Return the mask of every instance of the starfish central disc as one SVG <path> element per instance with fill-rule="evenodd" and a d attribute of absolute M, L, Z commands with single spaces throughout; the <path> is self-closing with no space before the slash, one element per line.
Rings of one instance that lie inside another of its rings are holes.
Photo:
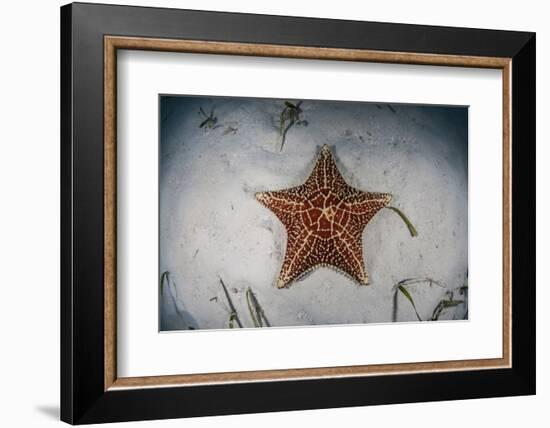
<path fill-rule="evenodd" d="M 368 275 L 364 265 L 362 246 L 362 236 L 363 230 L 376 213 L 390 202 L 392 196 L 386 193 L 364 192 L 348 185 L 341 175 L 333 158 L 329 147 L 324 145 L 311 174 L 303 185 L 283 190 L 257 193 L 256 198 L 276 215 L 285 227 L 287 234 L 287 247 L 283 263 L 277 282 L 279 288 L 285 287 L 318 266 L 330 266 L 347 275 L 359 284 L 368 285 Z"/>

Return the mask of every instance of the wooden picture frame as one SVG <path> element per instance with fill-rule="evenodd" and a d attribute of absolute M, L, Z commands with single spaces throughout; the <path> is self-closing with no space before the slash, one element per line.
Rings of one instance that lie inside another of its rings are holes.
<path fill-rule="evenodd" d="M 531 394 L 535 393 L 535 34 L 529 33 L 360 22 L 86 4 L 77 3 L 61 7 L 61 157 L 62 223 L 61 364 L 61 419 L 72 424 L 379 404 Z M 116 376 L 116 53 L 118 49 L 315 59 L 489 68 L 502 69 L 503 83 L 503 291 L 502 358 L 413 363 L 123 378 Z"/>

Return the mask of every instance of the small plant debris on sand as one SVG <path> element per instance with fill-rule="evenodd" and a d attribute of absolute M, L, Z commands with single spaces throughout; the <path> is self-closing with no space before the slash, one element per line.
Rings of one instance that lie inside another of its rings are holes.
<path fill-rule="evenodd" d="M 454 300 L 452 291 L 447 293 L 447 298 L 441 299 L 435 308 L 433 312 L 430 321 L 437 321 L 444 309 L 457 306 L 460 304 L 464 303 L 464 300 Z"/>
<path fill-rule="evenodd" d="M 224 128 L 221 136 L 231 135 L 235 135 L 238 130 L 238 122 L 228 122 L 218 123 L 218 118 L 214 115 L 214 111 L 213 107 L 210 111 L 210 114 L 206 114 L 205 110 L 200 106 L 199 112 L 203 119 L 198 128 L 203 128 L 206 130 L 214 130 L 220 128 Z"/>
<path fill-rule="evenodd" d="M 408 229 L 411 236 L 414 237 L 418 236 L 418 232 L 414 226 L 401 210 L 393 206 L 388 206 L 384 208 L 386 208 L 391 210 L 397 214 L 398 214 L 400 218 L 404 221 Z"/>
<path fill-rule="evenodd" d="M 170 296 L 177 314 L 185 321 L 185 316 L 184 312 L 180 308 L 178 301 L 179 299 L 177 294 L 177 290 L 175 286 L 175 282 L 171 278 L 170 271 L 166 271 L 161 274 L 160 281 L 160 291 L 161 297 L 164 293 L 167 287 L 167 292 Z M 189 330 L 194 330 L 195 328 L 194 326 L 190 325 L 186 321 L 187 326 L 185 327 Z"/>
<path fill-rule="evenodd" d="M 219 279 L 220 283 L 224 292 L 225 296 L 227 300 L 230 312 L 228 324 L 229 328 L 234 328 L 234 324 L 236 323 L 239 328 L 243 328 L 243 326 L 241 322 L 236 309 L 231 299 L 228 291 L 222 279 L 220 277 Z"/>
<path fill-rule="evenodd" d="M 410 292 L 406 287 L 411 285 L 424 283 L 430 286 L 435 285 L 442 287 L 444 286 L 431 278 L 409 278 L 398 282 L 393 288 L 394 292 L 394 296 L 393 321 L 396 322 L 397 302 L 397 296 L 399 291 L 409 301 L 415 312 L 418 321 L 438 321 L 441 315 L 445 309 L 455 307 L 461 304 L 467 304 L 465 299 L 454 299 L 454 291 L 450 290 L 446 291 L 445 296 L 438 303 L 435 307 L 430 318 L 425 320 L 421 318 L 418 312 L 413 298 Z M 466 279 L 463 285 L 458 288 L 459 293 L 467 298 L 467 292 L 468 284 Z M 467 309 L 463 319 L 467 319 L 468 310 Z"/>
<path fill-rule="evenodd" d="M 246 295 L 249 312 L 254 325 L 254 327 L 270 327 L 270 323 L 266 317 L 262 307 L 256 297 L 251 288 L 247 288 Z"/>
<path fill-rule="evenodd" d="M 420 316 L 417 310 L 416 305 L 412 296 L 406 286 L 409 286 L 419 284 L 425 284 L 430 286 L 435 285 L 443 287 L 439 282 L 431 278 L 427 277 L 428 278 L 408 278 L 400 281 L 391 288 L 394 292 L 394 302 L 393 315 L 392 317 L 394 322 L 396 321 L 397 313 L 397 296 L 399 291 L 409 301 L 413 308 L 417 317 L 418 321 L 423 321 Z"/>
<path fill-rule="evenodd" d="M 301 118 L 302 111 L 301 106 L 303 101 L 299 101 L 294 104 L 288 101 L 285 101 L 285 105 L 280 115 L 279 132 L 281 139 L 280 151 L 282 152 L 286 139 L 286 136 L 291 127 L 295 125 L 302 126 L 307 126 L 309 123 Z"/>
<path fill-rule="evenodd" d="M 266 316 L 264 311 L 252 289 L 249 287 L 246 291 L 245 295 L 248 308 L 253 327 L 257 328 L 260 327 L 272 327 Z M 220 276 L 219 280 L 228 305 L 229 315 L 228 327 L 232 329 L 236 326 L 240 328 L 244 328 L 235 306 L 231 298 L 227 287 Z M 236 288 L 232 288 L 231 291 L 236 294 L 240 292 L 240 290 Z M 209 300 L 213 303 L 218 301 L 217 297 L 213 297 Z"/>
<path fill-rule="evenodd" d="M 212 129 L 214 128 L 218 121 L 217 117 L 214 114 L 214 109 L 211 109 L 210 113 L 208 116 L 205 112 L 202 107 L 200 107 L 199 112 L 203 118 L 203 121 L 200 123 L 199 128 Z"/>
<path fill-rule="evenodd" d="M 237 127 L 231 126 L 227 126 L 223 132 L 222 134 L 223 136 L 231 134 L 231 135 L 235 135 L 237 133 L 238 129 Z"/>

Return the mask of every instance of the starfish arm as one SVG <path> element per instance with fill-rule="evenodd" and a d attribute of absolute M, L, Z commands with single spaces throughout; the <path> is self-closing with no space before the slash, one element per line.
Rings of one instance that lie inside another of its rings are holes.
<path fill-rule="evenodd" d="M 309 271 L 314 266 L 309 262 L 310 255 L 316 244 L 317 238 L 312 235 L 306 228 L 294 227 L 288 232 L 288 241 L 284 259 L 277 282 L 277 288 L 283 288 Z"/>
<path fill-rule="evenodd" d="M 348 275 L 361 285 L 367 285 L 370 281 L 364 264 L 361 238 L 361 234 L 352 234 L 347 232 L 343 232 L 340 237 L 331 240 L 330 245 L 333 249 L 333 255 L 330 259 L 329 264 L 342 271 Z"/>
<path fill-rule="evenodd" d="M 272 211 L 286 227 L 290 227 L 293 223 L 296 212 L 302 208 L 305 197 L 304 194 L 303 186 L 298 186 L 296 187 L 280 191 L 262 192 L 256 193 L 255 197 L 263 205 Z"/>
<path fill-rule="evenodd" d="M 377 212 L 389 204 L 392 198 L 391 194 L 371 192 L 363 192 L 356 189 L 353 189 L 344 199 L 342 205 L 344 209 L 350 213 L 351 217 L 355 218 L 361 225 L 361 229 L 372 219 Z"/>
<path fill-rule="evenodd" d="M 345 181 L 340 173 L 334 160 L 329 147 L 325 145 L 322 147 L 321 152 L 309 177 L 306 181 L 305 185 L 311 192 L 322 188 L 331 188 L 337 191 L 346 187 L 347 185 Z"/>

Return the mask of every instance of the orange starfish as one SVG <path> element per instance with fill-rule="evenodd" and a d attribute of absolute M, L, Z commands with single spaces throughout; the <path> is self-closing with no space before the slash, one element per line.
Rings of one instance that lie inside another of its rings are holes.
<path fill-rule="evenodd" d="M 256 199 L 273 212 L 285 226 L 288 238 L 285 257 L 277 282 L 278 288 L 283 288 L 319 266 L 330 266 L 347 275 L 361 285 L 368 285 L 369 279 L 364 265 L 362 246 L 362 234 L 365 227 L 378 211 L 386 206 L 391 201 L 391 195 L 386 193 L 363 192 L 348 185 L 340 173 L 333 159 L 330 148 L 324 145 L 311 174 L 304 184 L 286 190 L 256 193 Z"/>

